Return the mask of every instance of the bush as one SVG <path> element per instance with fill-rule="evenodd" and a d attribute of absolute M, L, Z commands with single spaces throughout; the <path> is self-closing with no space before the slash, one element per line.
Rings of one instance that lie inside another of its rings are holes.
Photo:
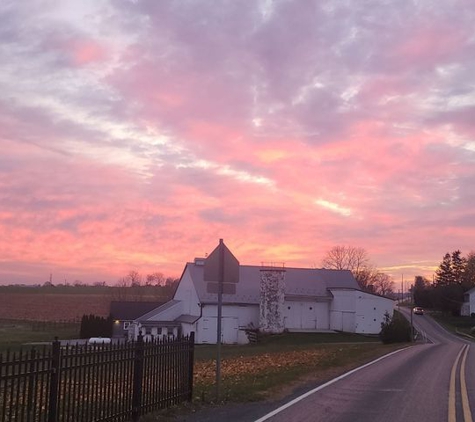
<path fill-rule="evenodd" d="M 379 334 L 381 341 L 385 344 L 403 342 L 407 342 L 411 341 L 411 328 L 410 324 L 405 317 L 398 312 L 394 311 L 392 319 L 388 312 L 384 315 L 384 320 L 381 324 L 381 331 Z"/>
<path fill-rule="evenodd" d="M 101 337 L 112 337 L 113 322 L 112 317 L 105 318 L 98 316 L 92 315 L 83 315 L 81 322 L 80 333 L 80 338 Z"/>

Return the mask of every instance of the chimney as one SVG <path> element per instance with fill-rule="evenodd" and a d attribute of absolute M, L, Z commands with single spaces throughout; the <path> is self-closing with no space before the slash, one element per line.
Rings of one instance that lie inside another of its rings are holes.
<path fill-rule="evenodd" d="M 263 265 L 260 271 L 260 313 L 259 328 L 262 332 L 275 334 L 284 332 L 284 310 L 285 288 L 285 270 L 284 266 L 267 265 Z"/>

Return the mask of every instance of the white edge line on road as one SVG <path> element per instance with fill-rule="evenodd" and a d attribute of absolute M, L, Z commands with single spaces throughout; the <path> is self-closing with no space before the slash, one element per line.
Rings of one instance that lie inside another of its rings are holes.
<path fill-rule="evenodd" d="M 382 356 L 368 363 L 356 368 L 333 379 L 313 389 L 294 399 L 280 407 L 258 419 L 254 422 L 263 422 L 274 416 L 302 400 L 315 393 L 323 389 L 340 380 L 345 378 L 354 373 L 358 371 L 376 363 L 384 359 L 402 351 L 411 348 L 406 346 L 406 348 L 400 349 Z"/>

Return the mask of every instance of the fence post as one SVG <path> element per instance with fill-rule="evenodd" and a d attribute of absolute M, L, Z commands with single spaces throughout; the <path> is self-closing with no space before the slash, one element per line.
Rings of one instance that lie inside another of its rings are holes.
<path fill-rule="evenodd" d="M 48 422 L 57 422 L 58 396 L 59 379 L 60 365 L 60 342 L 56 336 L 52 344 L 51 364 L 49 397 L 48 408 Z"/>
<path fill-rule="evenodd" d="M 194 337 L 195 334 L 193 330 L 189 336 L 189 345 L 188 343 L 189 351 L 189 369 L 188 367 L 189 384 L 188 401 L 190 402 L 192 401 L 193 393 L 193 388 L 194 366 L 194 346 L 195 342 Z"/>
<path fill-rule="evenodd" d="M 134 362 L 133 384 L 132 401 L 132 421 L 137 422 L 141 414 L 142 385 L 143 371 L 144 349 L 144 345 L 143 338 L 142 334 L 139 334 L 137 341 L 135 345 Z"/>
<path fill-rule="evenodd" d="M 29 421 L 32 415 L 34 420 L 34 411 L 32 406 L 33 404 L 33 397 L 34 393 L 36 384 L 37 371 L 36 366 L 37 362 L 36 361 L 36 349 L 37 348 L 33 347 L 30 352 L 30 363 L 28 371 L 29 371 L 28 381 L 27 406 L 27 417 Z"/>

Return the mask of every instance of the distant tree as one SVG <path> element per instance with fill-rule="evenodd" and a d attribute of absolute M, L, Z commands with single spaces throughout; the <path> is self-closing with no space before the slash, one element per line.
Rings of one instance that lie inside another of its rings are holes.
<path fill-rule="evenodd" d="M 347 246 L 334 246 L 325 255 L 321 262 L 323 268 L 342 270 L 350 270 L 358 283 L 361 289 L 368 290 L 368 286 L 374 284 L 375 279 L 377 272 L 371 265 L 366 251 L 362 248 Z"/>
<path fill-rule="evenodd" d="M 436 277 L 435 282 L 437 286 L 449 285 L 454 282 L 454 277 L 452 269 L 452 258 L 450 254 L 446 253 L 436 272 Z"/>
<path fill-rule="evenodd" d="M 463 276 L 463 280 L 462 282 L 464 289 L 465 292 L 475 286 L 475 251 L 470 251 L 465 259 L 465 270 Z"/>
<path fill-rule="evenodd" d="M 353 275 L 358 283 L 362 290 L 371 291 L 375 289 L 375 285 L 376 279 L 378 272 L 376 268 L 372 267 L 367 267 L 357 271 L 352 271 Z"/>
<path fill-rule="evenodd" d="M 394 282 L 390 276 L 384 273 L 378 272 L 375 276 L 373 282 L 374 289 L 375 293 L 379 294 L 383 296 L 386 296 L 393 292 L 394 286 Z"/>
<path fill-rule="evenodd" d="M 123 301 L 127 300 L 129 291 L 129 282 L 126 277 L 122 277 L 117 281 L 115 285 L 114 294 L 115 298 L 119 301 Z"/>
<path fill-rule="evenodd" d="M 362 269 L 366 268 L 369 264 L 369 259 L 366 252 L 363 248 L 359 248 L 348 246 L 333 246 L 326 254 L 322 261 L 322 267 L 327 268 L 341 270 L 349 270 L 357 272 Z"/>
<path fill-rule="evenodd" d="M 466 259 L 461 256 L 461 250 L 457 250 L 452 252 L 451 259 L 451 265 L 453 280 L 453 282 L 462 285 L 466 264 Z"/>
<path fill-rule="evenodd" d="M 446 313 L 449 313 L 455 316 L 460 315 L 460 311 L 463 301 L 463 290 L 462 286 L 456 283 L 450 283 L 452 284 L 440 285 L 436 285 L 434 288 L 434 303 L 436 308 Z"/>
<path fill-rule="evenodd" d="M 142 282 L 142 277 L 138 271 L 132 270 L 130 270 L 126 277 L 129 281 L 130 285 L 133 287 L 141 286 Z"/>
<path fill-rule="evenodd" d="M 415 276 L 414 283 L 412 289 L 413 299 L 416 306 L 420 306 L 424 308 L 430 308 L 434 307 L 433 300 L 433 287 L 429 281 L 425 278 L 421 276 Z"/>
<path fill-rule="evenodd" d="M 167 277 L 165 283 L 165 285 L 169 287 L 173 287 L 175 285 L 179 282 L 179 278 Z"/>
<path fill-rule="evenodd" d="M 160 272 L 153 272 L 155 273 L 148 274 L 146 277 L 146 285 L 149 286 L 160 286 L 165 284 L 165 279 L 164 275 Z"/>
<path fill-rule="evenodd" d="M 173 297 L 179 282 L 179 278 L 167 277 L 165 283 L 165 290 L 164 292 L 166 296 L 171 298 Z"/>
<path fill-rule="evenodd" d="M 461 255 L 461 251 L 457 250 L 452 253 L 446 253 L 436 272 L 436 277 L 433 292 L 433 303 L 436 308 L 444 312 L 454 315 L 459 315 L 463 299 L 464 288 L 463 283 L 463 279 L 465 271 L 466 261 Z"/>

